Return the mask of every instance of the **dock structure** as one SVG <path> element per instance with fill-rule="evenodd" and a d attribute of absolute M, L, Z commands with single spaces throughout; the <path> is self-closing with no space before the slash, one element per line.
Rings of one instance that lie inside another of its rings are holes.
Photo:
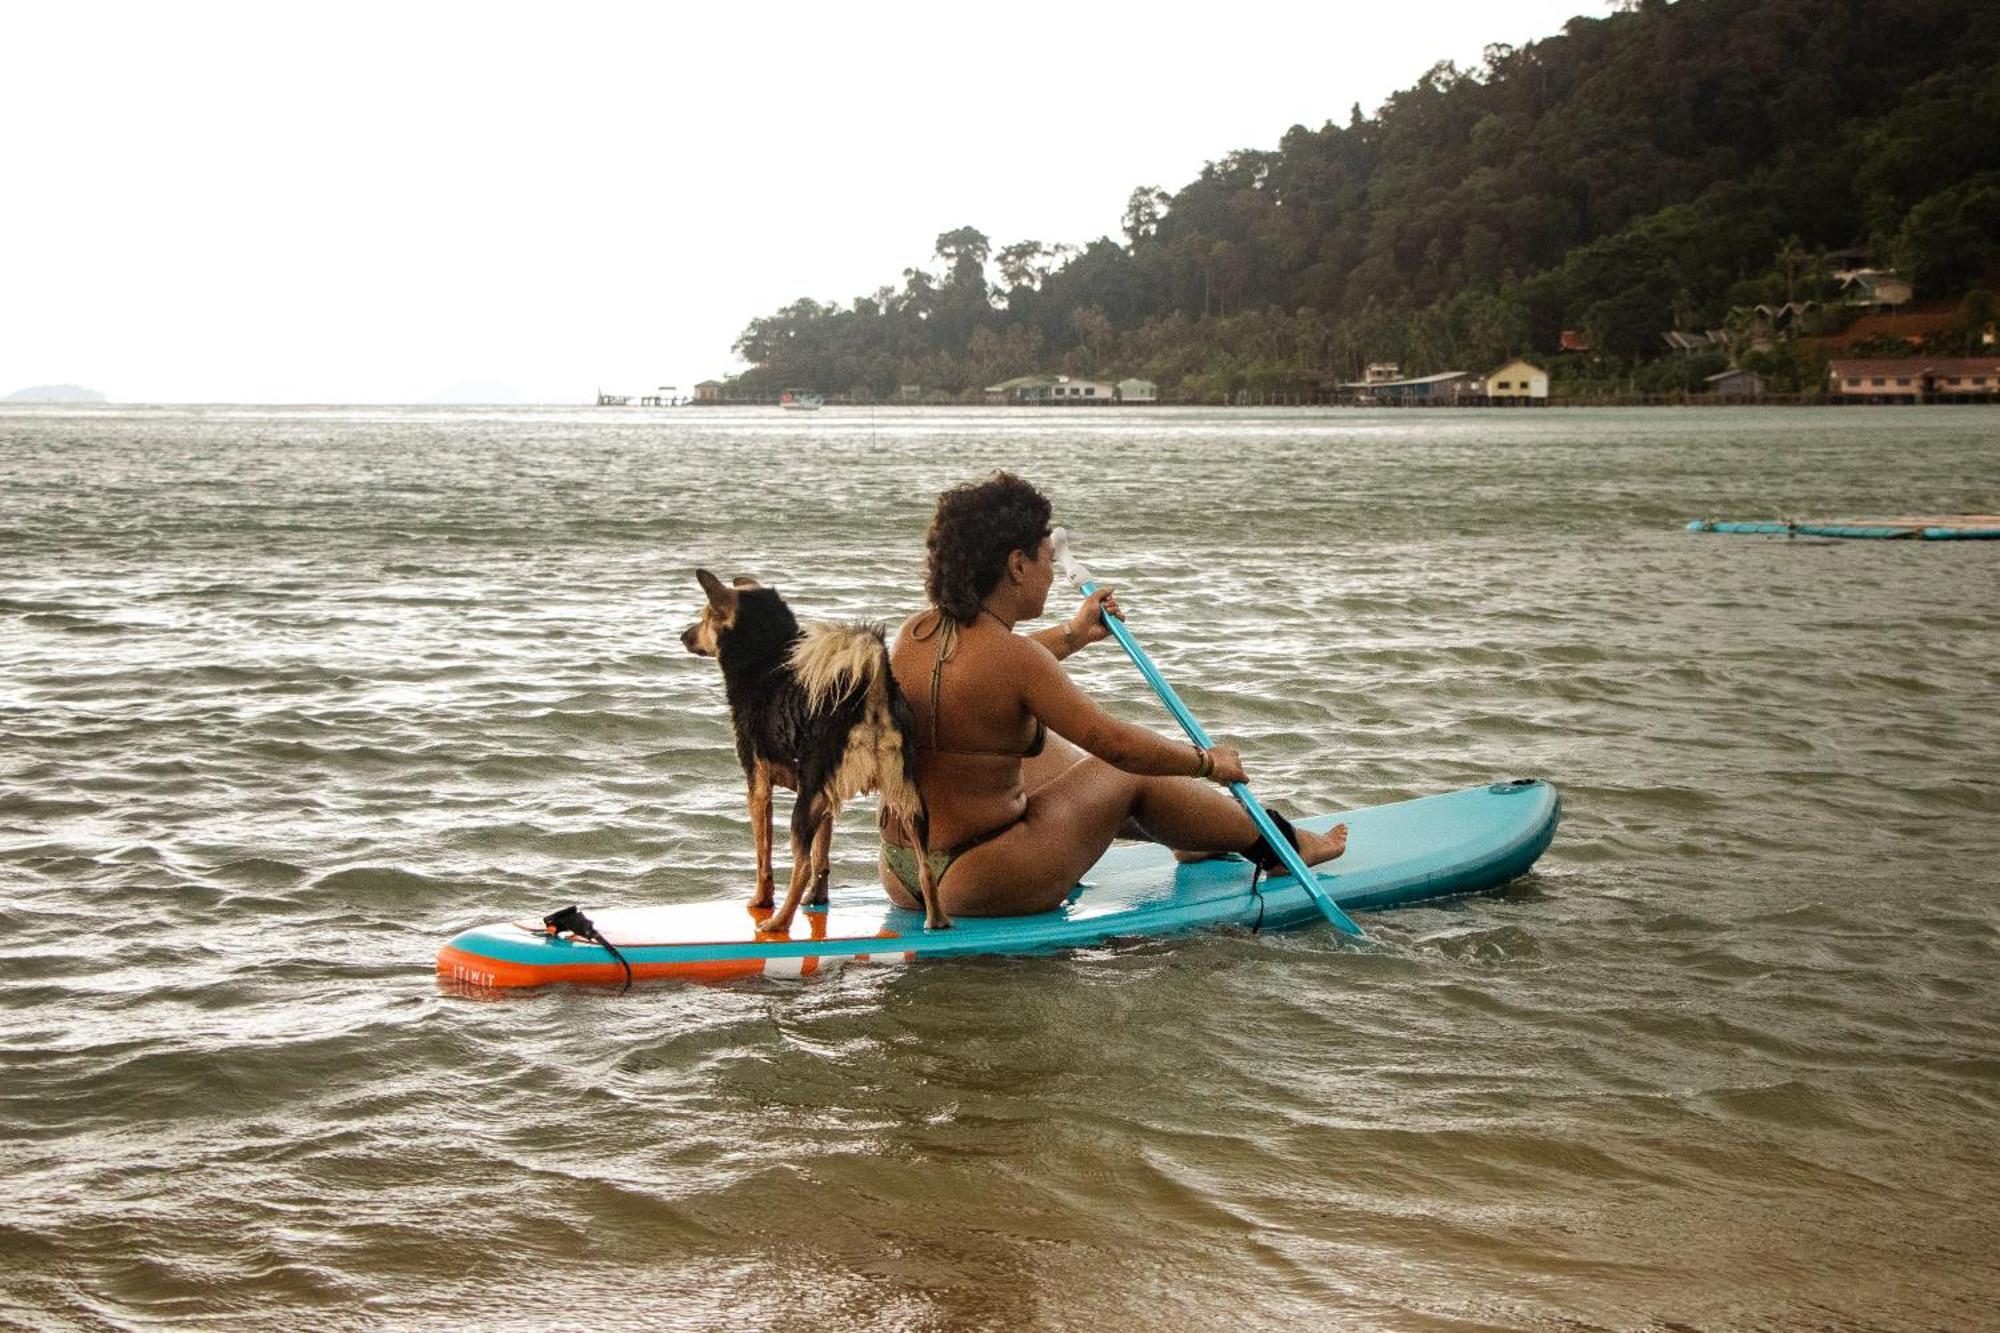
<path fill-rule="evenodd" d="M 679 407 L 693 400 L 675 396 L 674 386 L 660 386 L 653 392 L 636 396 L 637 405 L 641 407 Z M 596 395 L 596 405 L 602 407 L 627 407 L 634 405 L 634 395 L 608 393 L 600 389 Z"/>

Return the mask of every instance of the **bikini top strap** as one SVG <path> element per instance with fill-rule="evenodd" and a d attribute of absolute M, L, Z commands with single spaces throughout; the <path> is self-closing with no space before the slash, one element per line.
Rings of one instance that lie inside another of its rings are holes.
<path fill-rule="evenodd" d="M 940 748 L 937 743 L 940 732 L 940 693 L 942 667 L 957 646 L 959 626 L 941 607 L 932 606 L 930 614 L 936 617 L 935 625 L 928 634 L 913 628 L 910 634 L 920 642 L 935 636 L 938 640 L 929 685 L 931 749 L 936 750 Z"/>
<path fill-rule="evenodd" d="M 1025 751 L 973 749 L 947 750 L 941 743 L 941 715 L 940 700 L 942 667 L 951 657 L 959 644 L 962 626 L 940 608 L 933 608 L 939 620 L 939 627 L 931 632 L 938 639 L 929 686 L 931 741 L 930 749 L 936 753 L 1028 758 L 1041 753 L 1046 741 L 1046 725 L 1037 717 L 1035 736 Z M 915 635 L 920 641 L 932 636 Z"/>
<path fill-rule="evenodd" d="M 935 653 L 929 688 L 930 722 L 932 733 L 932 750 L 941 751 L 941 723 L 940 700 L 941 674 L 944 663 L 952 654 L 958 643 L 958 623 L 940 609 L 938 613 L 941 624 L 938 634 L 939 642 Z"/>

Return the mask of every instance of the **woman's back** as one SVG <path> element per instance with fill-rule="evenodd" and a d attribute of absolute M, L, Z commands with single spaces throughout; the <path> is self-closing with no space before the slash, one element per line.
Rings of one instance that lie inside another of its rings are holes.
<path fill-rule="evenodd" d="M 1026 807 L 1021 760 L 1041 751 L 1043 727 L 1028 714 L 1019 687 L 1017 653 L 1034 649 L 999 623 L 958 626 L 932 608 L 907 619 L 896 638 L 890 660 L 898 684 L 910 702 L 918 722 L 918 779 L 930 812 L 932 846 L 949 846 L 1017 821 Z"/>

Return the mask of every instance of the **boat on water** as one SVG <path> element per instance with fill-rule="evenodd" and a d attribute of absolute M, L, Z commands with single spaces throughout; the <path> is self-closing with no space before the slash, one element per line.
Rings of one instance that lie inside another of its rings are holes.
<path fill-rule="evenodd" d="M 799 411 L 817 411 L 824 405 L 823 395 L 804 393 L 787 389 L 781 396 L 779 404 L 784 410 Z"/>

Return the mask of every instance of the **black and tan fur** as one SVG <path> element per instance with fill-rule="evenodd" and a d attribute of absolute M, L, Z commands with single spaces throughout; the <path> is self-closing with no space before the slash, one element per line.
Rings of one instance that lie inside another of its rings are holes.
<path fill-rule="evenodd" d="M 917 853 L 927 929 L 948 927 L 926 857 L 928 818 L 915 778 L 915 719 L 893 677 L 881 625 L 814 624 L 802 630 L 778 591 L 740 577 L 729 587 L 706 569 L 695 572 L 709 600 L 700 619 L 681 634 L 688 651 L 719 660 L 731 713 L 738 755 L 746 777 L 757 861 L 752 907 L 772 906 L 771 811 L 774 786 L 797 791 L 791 821 L 792 868 L 784 904 L 759 926 L 762 932 L 787 933 L 811 879 L 811 904 L 826 904 L 831 830 L 841 803 L 859 794 L 880 792 L 885 820 L 897 820 Z"/>

